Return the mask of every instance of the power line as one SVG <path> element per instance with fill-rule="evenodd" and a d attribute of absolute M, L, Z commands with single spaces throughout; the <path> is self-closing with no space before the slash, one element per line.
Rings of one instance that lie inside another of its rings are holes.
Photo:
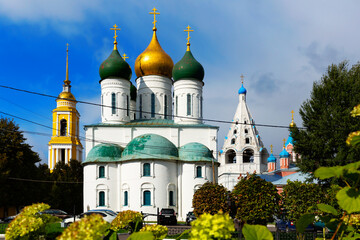
<path fill-rule="evenodd" d="M 9 177 L 6 179 L 9 179 L 19 181 L 35 182 L 50 183 L 60 183 L 64 184 L 62 183 L 69 184 L 83 184 L 83 182 L 74 182 L 68 181 L 70 182 L 64 181 L 55 181 L 43 180 L 29 179 L 19 178 Z"/>
<path fill-rule="evenodd" d="M 113 108 L 113 106 L 109 106 L 107 105 L 90 102 L 65 98 L 60 98 L 56 96 L 41 93 L 22 89 L 12 87 L 3 85 L 0 85 L 0 87 L 13 90 L 41 96 L 48 97 L 56 99 L 68 100 L 73 102 L 85 104 L 102 107 Z M 209 122 L 223 123 L 232 124 L 248 125 L 253 126 L 265 127 L 280 128 L 284 128 L 289 129 L 290 127 L 289 126 L 285 126 L 268 124 L 264 124 L 246 123 L 230 121 L 220 120 L 208 119 L 202 118 L 201 120 Z M 199 118 L 197 118 L 186 116 L 182 116 L 166 114 L 155 113 L 155 115 L 165 116 L 172 117 L 176 117 L 195 120 L 199 120 Z M 127 108 L 125 108 L 115 107 L 115 109 L 123 110 L 127 110 Z M 151 113 L 151 112 L 146 111 L 142 111 L 142 113 L 152 114 Z M 130 110 L 132 111 L 139 112 L 141 111 L 134 109 L 136 110 Z M 300 129 L 306 129 L 303 127 L 297 127 Z"/>

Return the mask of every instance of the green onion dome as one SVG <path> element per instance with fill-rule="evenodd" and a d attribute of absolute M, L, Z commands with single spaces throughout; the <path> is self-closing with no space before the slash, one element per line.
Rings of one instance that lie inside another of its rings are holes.
<path fill-rule="evenodd" d="M 204 69 L 202 65 L 195 59 L 190 50 L 189 48 L 185 53 L 182 59 L 174 65 L 172 72 L 173 77 L 174 81 L 176 81 L 182 79 L 196 79 L 202 81 L 204 77 Z"/>
<path fill-rule="evenodd" d="M 213 157 L 211 150 L 201 143 L 193 142 L 191 143 L 186 144 L 179 149 L 179 159 L 185 161 L 216 161 Z"/>
<path fill-rule="evenodd" d="M 120 160 L 123 149 L 118 145 L 114 144 L 98 144 L 90 150 L 84 163 L 97 162 L 115 162 Z"/>
<path fill-rule="evenodd" d="M 132 75 L 132 71 L 128 63 L 120 56 L 119 52 L 115 49 L 114 49 L 110 55 L 101 65 L 99 69 L 99 73 L 101 80 L 103 80 L 110 77 L 117 77 L 125 79 L 130 80 Z"/>
<path fill-rule="evenodd" d="M 157 159 L 178 160 L 178 150 L 176 146 L 170 141 L 164 137 L 156 134 L 145 134 L 135 138 L 127 144 L 122 154 L 122 160 L 143 159 Z"/>
<path fill-rule="evenodd" d="M 130 99 L 134 101 L 136 101 L 137 93 L 137 89 L 131 82 L 130 91 Z"/>

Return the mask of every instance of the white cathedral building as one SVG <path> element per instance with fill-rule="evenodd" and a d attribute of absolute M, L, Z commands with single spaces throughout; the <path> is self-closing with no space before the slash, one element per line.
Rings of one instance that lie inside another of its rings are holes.
<path fill-rule="evenodd" d="M 202 93 L 204 73 L 203 67 L 192 55 L 188 36 L 187 49 L 182 59 L 174 65 L 172 59 L 161 47 L 158 41 L 156 33 L 157 29 L 154 21 L 153 34 L 150 43 L 143 53 L 138 56 L 135 63 L 136 86 L 132 85 L 130 81 L 132 70 L 126 61 L 122 58 L 117 49 L 116 34 L 112 54 L 100 65 L 101 109 L 101 122 L 85 126 L 86 136 L 86 158 L 83 162 L 84 168 L 84 209 L 109 208 L 116 211 L 133 210 L 156 214 L 158 208 L 173 208 L 178 215 L 178 220 L 185 220 L 187 212 L 192 210 L 192 198 L 195 191 L 208 181 L 217 181 L 218 172 L 217 151 L 217 139 L 218 127 L 204 124 L 202 120 L 203 116 L 203 100 Z"/>
<path fill-rule="evenodd" d="M 203 101 L 204 67 L 195 59 L 190 50 L 189 34 L 192 30 L 188 27 L 187 49 L 182 59 L 174 65 L 170 56 L 161 48 L 156 35 L 156 21 L 154 16 L 154 24 L 152 38 L 148 46 L 137 58 L 135 62 L 136 86 L 131 83 L 132 69 L 118 51 L 116 37 L 117 26 L 111 29 L 115 31 L 113 52 L 101 65 L 99 70 L 101 95 L 101 122 L 85 126 L 86 139 L 85 150 L 85 160 L 81 160 L 82 147 L 79 137 L 79 114 L 76 109 L 76 100 L 70 91 L 71 87 L 68 77 L 68 57 L 66 67 L 66 79 L 57 102 L 57 108 L 53 110 L 53 133 L 49 145 L 49 167 L 51 171 L 59 161 L 67 163 L 73 158 L 83 162 L 84 170 L 84 209 L 108 208 L 117 211 L 132 210 L 156 214 L 158 208 L 173 208 L 178 215 L 178 220 L 185 220 L 187 212 L 192 211 L 192 200 L 194 192 L 206 182 L 217 182 L 231 191 L 237 183 L 239 176 L 252 172 L 275 174 L 283 176 L 288 175 L 289 164 L 297 158 L 294 152 L 291 134 L 280 156 L 280 170 L 276 170 L 276 159 L 271 152 L 270 157 L 261 139 L 246 103 L 246 90 L 242 84 L 238 92 L 239 102 L 222 149 L 218 151 L 218 127 L 204 124 L 203 119 Z M 291 127 L 295 125 L 292 117 Z"/>

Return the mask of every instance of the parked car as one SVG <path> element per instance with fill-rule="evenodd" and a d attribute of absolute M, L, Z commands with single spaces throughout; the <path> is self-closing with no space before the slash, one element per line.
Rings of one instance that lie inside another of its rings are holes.
<path fill-rule="evenodd" d="M 16 215 L 5 217 L 2 222 L 5 223 L 9 223 L 17 217 L 17 215 L 18 215 L 20 214 L 16 214 Z"/>
<path fill-rule="evenodd" d="M 175 212 L 174 209 L 163 208 L 160 212 L 158 218 L 159 216 L 159 224 L 162 225 L 176 225 L 177 223 L 177 217 Z"/>
<path fill-rule="evenodd" d="M 72 215 L 70 215 L 64 211 L 57 209 L 49 209 L 39 212 L 39 214 L 47 214 L 64 219 L 69 217 Z"/>
<path fill-rule="evenodd" d="M 283 218 L 279 218 L 281 219 L 276 219 L 275 225 L 276 229 L 276 231 L 283 231 L 287 232 L 296 231 L 296 227 L 294 223 L 294 221 L 285 219 Z M 313 224 L 309 224 L 305 230 L 306 231 L 314 231 L 315 229 Z"/>
<path fill-rule="evenodd" d="M 110 223 L 115 219 L 117 215 L 114 211 L 106 209 L 93 209 L 95 210 L 90 210 L 86 212 L 79 215 L 75 216 L 75 221 L 78 221 L 82 219 L 80 218 L 94 214 L 97 214 L 102 216 L 104 220 Z M 67 226 L 74 222 L 74 217 L 68 217 L 63 220 L 64 225 Z"/>
<path fill-rule="evenodd" d="M 186 225 L 190 225 L 191 222 L 197 219 L 196 218 L 196 217 L 192 211 L 191 211 L 187 213 L 186 218 Z"/>

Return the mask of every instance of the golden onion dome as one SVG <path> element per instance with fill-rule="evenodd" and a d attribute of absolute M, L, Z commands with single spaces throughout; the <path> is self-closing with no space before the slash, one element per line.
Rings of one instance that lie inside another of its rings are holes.
<path fill-rule="evenodd" d="M 174 65 L 172 60 L 170 56 L 162 49 L 158 41 L 156 34 L 156 27 L 153 30 L 153 35 L 152 39 L 150 43 L 143 53 L 138 56 L 135 62 L 135 72 L 138 78 L 139 77 L 150 75 L 158 75 L 165 76 L 171 79 L 172 75 L 172 70 Z"/>
<path fill-rule="evenodd" d="M 58 97 L 58 100 L 65 100 L 67 99 L 72 100 L 76 100 L 75 98 L 71 92 L 61 92 Z"/>

